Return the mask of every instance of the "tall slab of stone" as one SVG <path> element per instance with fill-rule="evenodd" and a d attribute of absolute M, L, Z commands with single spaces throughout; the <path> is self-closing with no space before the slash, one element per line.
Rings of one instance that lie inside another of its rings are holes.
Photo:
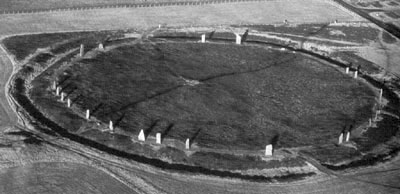
<path fill-rule="evenodd" d="M 273 154 L 273 146 L 274 145 L 270 144 L 266 146 L 265 153 L 266 156 L 272 156 Z"/>
<path fill-rule="evenodd" d="M 138 136 L 138 140 L 141 141 L 145 141 L 145 136 L 144 131 L 142 128 Z"/>

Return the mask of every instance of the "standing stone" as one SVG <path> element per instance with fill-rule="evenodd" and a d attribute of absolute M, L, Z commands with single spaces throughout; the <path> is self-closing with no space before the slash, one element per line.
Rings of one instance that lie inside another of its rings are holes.
<path fill-rule="evenodd" d="M 346 135 L 346 137 L 345 141 L 348 142 L 350 139 L 350 131 L 348 131 Z"/>
<path fill-rule="evenodd" d="M 67 101 L 67 107 L 70 108 L 71 106 L 71 99 L 68 98 Z"/>
<path fill-rule="evenodd" d="M 369 122 L 369 127 L 373 126 L 372 125 L 372 119 L 370 117 Z"/>
<path fill-rule="evenodd" d="M 161 144 L 161 133 L 156 133 L 156 142 L 157 144 Z"/>
<path fill-rule="evenodd" d="M 345 73 L 348 74 L 349 73 L 349 69 L 351 68 L 347 67 L 346 68 Z"/>
<path fill-rule="evenodd" d="M 270 144 L 266 146 L 265 153 L 266 156 L 272 156 L 273 154 L 273 148 L 272 144 Z"/>
<path fill-rule="evenodd" d="M 84 53 L 84 46 L 82 43 L 80 46 L 80 57 L 83 57 Z"/>
<path fill-rule="evenodd" d="M 143 130 L 142 128 L 138 136 L 138 140 L 141 141 L 145 141 L 145 135 Z"/>
<path fill-rule="evenodd" d="M 57 86 L 57 82 L 55 81 L 53 81 L 52 90 L 56 90 Z"/>
<path fill-rule="evenodd" d="M 86 119 L 89 119 L 90 117 L 90 110 L 88 108 L 86 111 Z"/>
<path fill-rule="evenodd" d="M 65 94 L 63 91 L 61 94 L 61 102 L 64 102 Z"/>
<path fill-rule="evenodd" d="M 186 149 L 190 149 L 190 142 L 189 138 L 187 138 L 185 143 L 185 147 Z"/>
<path fill-rule="evenodd" d="M 201 37 L 201 43 L 205 43 L 206 39 L 205 41 L 205 34 L 202 34 Z"/>
<path fill-rule="evenodd" d="M 379 98 L 379 103 L 382 103 L 383 89 L 380 89 Z"/>
<path fill-rule="evenodd" d="M 354 78 L 357 78 L 358 76 L 358 71 L 355 71 L 354 74 Z"/>
<path fill-rule="evenodd" d="M 241 36 L 239 34 L 235 34 L 236 36 L 236 44 L 241 44 Z"/>
<path fill-rule="evenodd" d="M 110 120 L 109 123 L 109 128 L 112 132 L 114 129 L 113 122 Z"/>
<path fill-rule="evenodd" d="M 60 94 L 60 92 L 61 88 L 59 87 L 57 87 L 56 90 L 56 95 L 59 96 Z"/>
<path fill-rule="evenodd" d="M 343 142 L 343 133 L 341 133 L 339 137 L 339 139 L 338 144 L 342 144 Z"/>

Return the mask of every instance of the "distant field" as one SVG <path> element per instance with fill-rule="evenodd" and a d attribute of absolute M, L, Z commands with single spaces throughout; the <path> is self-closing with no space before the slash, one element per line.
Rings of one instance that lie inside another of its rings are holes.
<path fill-rule="evenodd" d="M 210 4 L 199 6 L 174 6 L 160 7 L 138 8 L 122 8 L 102 9 L 79 11 L 70 11 L 50 13 L 50 12 L 30 14 L 4 15 L 0 18 L 0 35 L 21 33 L 61 31 L 70 30 L 92 30 L 115 29 L 138 28 L 145 28 L 157 26 L 161 24 L 169 26 L 186 26 L 195 25 L 199 26 L 222 25 L 245 24 L 273 24 L 277 23 L 282 24 L 285 19 L 292 23 L 326 23 L 334 21 L 336 19 L 340 21 L 363 21 L 362 18 L 353 15 L 328 1 L 312 0 L 271 0 L 273 1 L 250 2 L 246 2 L 222 4 Z"/>
<path fill-rule="evenodd" d="M 3 170 L 0 174 L 0 193 L 61 193 L 59 194 L 67 193 L 108 194 L 110 193 L 133 194 L 137 193 L 127 186 L 105 173 L 94 168 L 79 164 L 63 163 L 37 163 L 35 164 L 29 164 L 19 167 L 10 168 Z"/>
<path fill-rule="evenodd" d="M 69 9 L 84 8 L 99 7 L 116 6 L 135 5 L 161 3 L 170 3 L 174 2 L 178 3 L 195 2 L 218 2 L 218 0 L 159 0 L 20 0 L 16 1 L 10 0 L 0 1 L 0 12 L 7 11 L 5 12 L 16 11 L 41 11 L 55 9 Z M 224 1 L 219 0 L 220 2 Z"/>

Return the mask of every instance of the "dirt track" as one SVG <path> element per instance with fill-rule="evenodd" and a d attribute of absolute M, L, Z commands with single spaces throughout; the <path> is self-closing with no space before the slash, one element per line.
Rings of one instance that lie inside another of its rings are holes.
<path fill-rule="evenodd" d="M 129 165 L 129 169 L 125 169 L 124 174 L 141 177 L 150 185 L 158 189 L 160 193 L 273 193 L 398 193 L 400 188 L 398 184 L 400 181 L 398 164 L 400 166 L 400 161 L 396 160 L 391 163 L 376 167 L 364 170 L 362 175 L 352 174 L 339 177 L 323 176 L 319 178 L 306 181 L 300 183 L 286 184 L 274 184 L 252 183 L 236 180 L 225 180 L 210 178 L 199 176 L 195 177 L 191 176 L 159 172 L 160 170 L 136 164 Z M 112 24 L 107 24 L 115 18 L 106 19 L 107 16 L 112 16 L 115 9 L 108 10 L 97 10 L 94 12 L 102 12 L 102 17 L 98 20 L 91 22 L 84 20 L 76 20 L 80 17 L 84 17 L 87 13 L 75 12 L 71 19 L 77 23 L 69 22 L 63 18 L 69 13 L 65 13 L 28 14 L 20 15 L 15 18 L 9 18 L 12 16 L 0 17 L 0 34 L 4 35 L 46 31 L 53 31 L 82 30 L 110 28 L 133 27 L 143 27 L 151 25 L 155 25 L 159 22 L 158 18 L 151 18 L 141 23 L 137 24 L 130 12 L 123 9 L 119 14 L 123 14 L 112 17 L 119 17 L 123 18 Z M 0 97 L 0 114 L 1 118 L 0 123 L 0 127 L 8 126 L 16 123 L 16 119 L 4 96 L 4 87 L 6 82 L 12 71 L 12 67 L 6 56 L 1 51 L 0 72 L 0 84 L 1 88 Z M 103 156 L 99 154 L 102 158 L 97 162 L 121 173 L 121 168 L 112 165 L 109 160 L 113 156 Z M 78 148 L 77 146 L 76 150 L 89 153 L 93 152 L 98 153 L 87 148 Z M 59 189 L 63 189 L 62 185 L 53 190 L 49 189 L 48 193 L 54 193 Z M 35 184 L 38 188 L 48 183 L 46 181 Z M 148 11 L 152 9 L 154 14 L 159 8 L 144 8 Z M 220 10 L 225 5 L 212 5 Z M 5 192 L 9 193 L 14 193 L 19 191 L 10 189 Z M 139 184 L 136 179 L 132 179 L 132 185 Z M 24 187 L 24 181 L 14 187 Z M 281 21 L 281 17 L 269 22 Z M 186 20 L 179 24 L 189 24 Z M 52 140 L 53 144 L 57 144 L 57 140 Z M 179 17 L 178 15 L 164 21 Z M 3 173 L 11 169 L 7 169 L 0 172 Z M 88 160 L 93 160 L 88 154 Z M 261 22 L 264 18 L 261 18 L 257 21 Z M 0 185 L 0 192 L 4 187 Z M 242 16 L 238 15 L 234 18 L 239 18 Z M 45 18 L 52 16 L 51 20 Z M 117 158 L 112 160 L 120 162 Z M 260 12 L 260 17 L 265 14 Z M 16 25 L 11 23 L 17 23 L 22 25 Z M 8 26 L 8 28 L 3 28 L 3 26 Z M 100 21 L 103 19 L 106 23 Z M 384 171 L 384 174 L 379 172 Z"/>
<path fill-rule="evenodd" d="M 6 92 L 6 85 L 8 80 L 11 75 L 13 68 L 10 60 L 1 48 L 0 50 L 0 70 L 1 68 L 0 75 L 0 89 L 1 87 L 0 94 L 0 128 L 12 125 L 17 121 L 16 117 L 14 113 L 9 105 L 5 94 Z"/>

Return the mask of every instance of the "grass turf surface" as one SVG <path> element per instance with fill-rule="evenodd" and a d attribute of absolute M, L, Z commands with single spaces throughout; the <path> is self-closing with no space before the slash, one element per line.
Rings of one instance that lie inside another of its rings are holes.
<path fill-rule="evenodd" d="M 257 47 L 218 44 L 167 43 L 145 44 L 121 47 L 106 53 L 100 53 L 94 58 L 84 59 L 67 68 L 59 79 L 64 81 L 62 85 L 76 105 L 82 109 L 91 109 L 95 117 L 106 122 L 112 120 L 126 132 L 136 136 L 141 128 L 148 134 L 162 133 L 163 137 L 183 140 L 191 137 L 199 146 L 218 148 L 241 149 L 262 149 L 266 144 L 276 141 L 280 147 L 290 147 L 306 145 L 316 145 L 335 141 L 338 135 L 345 125 L 358 124 L 369 117 L 374 99 L 373 93 L 363 84 L 354 80 L 331 67 L 299 54 L 269 50 Z M 46 99 L 40 94 L 33 92 L 33 98 L 46 103 Z M 81 126 L 70 126 L 77 129 Z"/>

